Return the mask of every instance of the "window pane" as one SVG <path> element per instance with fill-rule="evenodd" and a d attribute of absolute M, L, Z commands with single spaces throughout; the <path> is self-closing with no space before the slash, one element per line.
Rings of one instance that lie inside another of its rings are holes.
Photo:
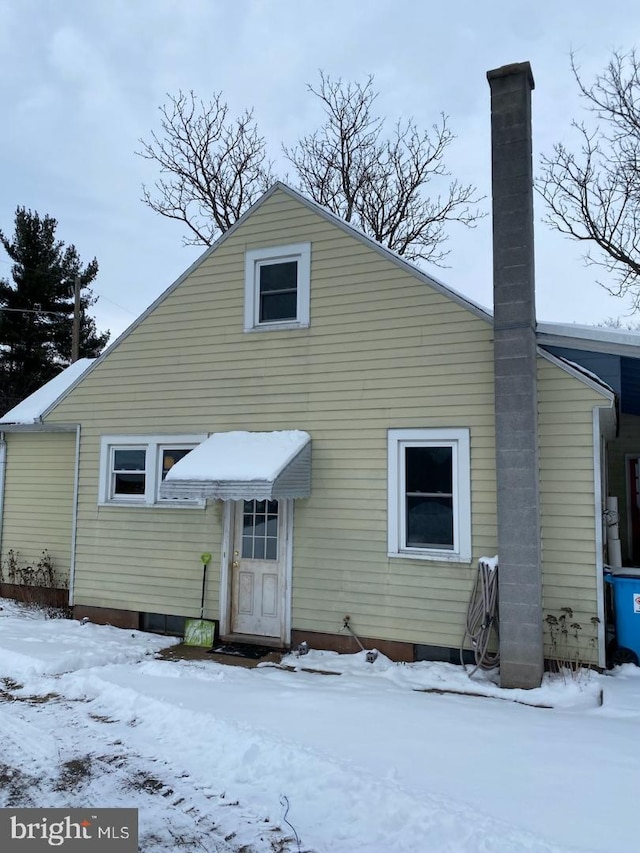
<path fill-rule="evenodd" d="M 269 322 L 281 320 L 295 320 L 297 316 L 297 295 L 294 291 L 289 293 L 265 294 L 260 296 L 260 311 L 259 322 Z"/>
<path fill-rule="evenodd" d="M 270 291 L 296 289 L 297 287 L 297 261 L 288 261 L 272 264 L 264 263 L 260 265 L 260 293 L 263 294 Z"/>
<path fill-rule="evenodd" d="M 266 558 L 274 560 L 277 559 L 277 539 L 270 537 L 266 541 Z"/>
<path fill-rule="evenodd" d="M 145 471 L 146 449 L 116 449 L 114 452 L 114 470 L 119 471 Z"/>
<path fill-rule="evenodd" d="M 453 458 L 453 449 L 449 447 L 406 447 L 406 491 L 410 493 L 415 492 L 452 494 Z"/>
<path fill-rule="evenodd" d="M 269 516 L 267 523 L 267 536 L 277 536 L 277 526 L 278 528 L 277 520 L 277 516 Z"/>
<path fill-rule="evenodd" d="M 407 496 L 406 539 L 406 547 L 435 547 L 452 549 L 454 544 L 453 535 L 453 497 L 415 497 Z"/>
<path fill-rule="evenodd" d="M 124 474 L 116 473 L 114 476 L 114 494 L 119 495 L 144 495 L 145 491 L 145 476 L 143 473 L 129 474 Z"/>
<path fill-rule="evenodd" d="M 162 451 L 162 467 L 161 478 L 164 480 L 168 472 L 173 466 L 175 464 L 191 452 L 191 449 L 176 449 L 164 448 Z"/>
<path fill-rule="evenodd" d="M 252 559 L 268 559 L 273 560 L 278 558 L 278 501 L 244 501 L 242 557 Z"/>

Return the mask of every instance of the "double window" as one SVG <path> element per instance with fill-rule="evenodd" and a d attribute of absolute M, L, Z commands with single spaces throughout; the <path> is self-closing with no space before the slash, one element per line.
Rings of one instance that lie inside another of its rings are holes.
<path fill-rule="evenodd" d="M 170 469 L 204 439 L 206 435 L 193 436 L 104 436 L 101 440 L 101 450 L 99 496 L 99 504 L 154 505 L 179 505 L 201 506 L 202 502 L 192 500 L 161 497 L 159 492 L 161 484 Z"/>
<path fill-rule="evenodd" d="M 245 258 L 245 312 L 244 325 L 245 331 L 303 328 L 309 326 L 310 272 L 310 243 L 301 243 L 263 249 L 247 251 Z"/>
<path fill-rule="evenodd" d="M 388 441 L 389 465 L 388 497 L 389 539 L 389 555 L 465 562 L 471 560 L 470 464 L 469 429 L 399 429 L 389 431 Z"/>

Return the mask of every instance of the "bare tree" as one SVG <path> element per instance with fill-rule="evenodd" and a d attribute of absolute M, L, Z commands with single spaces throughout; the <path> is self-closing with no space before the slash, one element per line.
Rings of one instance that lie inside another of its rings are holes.
<path fill-rule="evenodd" d="M 542 175 L 536 186 L 548 205 L 546 220 L 553 228 L 578 240 L 594 244 L 598 250 L 596 256 L 588 252 L 585 257 L 587 263 L 603 267 L 613 278 L 613 283 L 601 283 L 609 292 L 617 296 L 632 295 L 634 308 L 640 310 L 640 58 L 633 49 L 630 53 L 615 53 L 605 69 L 589 87 L 583 80 L 573 55 L 571 59 L 572 70 L 587 109 L 597 121 L 591 124 L 576 121 L 572 123 L 580 138 L 580 147 L 577 153 L 560 144 L 554 145 L 553 154 L 542 158 Z"/>
<path fill-rule="evenodd" d="M 426 188 L 432 180 L 448 178 L 443 156 L 454 138 L 444 115 L 429 131 L 420 131 L 412 118 L 396 124 L 391 135 L 385 135 L 383 119 L 374 114 L 373 105 L 377 96 L 371 76 L 364 84 L 336 81 L 321 72 L 319 88 L 307 87 L 322 103 L 327 121 L 318 131 L 299 140 L 294 148 L 283 147 L 284 154 L 297 171 L 301 191 L 399 254 L 440 265 L 445 257 L 446 224 L 455 220 L 471 227 L 479 217 L 474 187 L 454 181 L 447 182 L 443 195 L 427 195 Z M 272 163 L 267 160 L 265 141 L 258 133 L 251 110 L 232 120 L 220 93 L 208 104 L 181 92 L 161 108 L 161 132 L 152 134 L 150 143 L 142 141 L 140 155 L 157 163 L 163 176 L 156 182 L 154 193 L 143 186 L 143 201 L 159 214 L 184 222 L 192 232 L 186 243 L 209 245 L 236 221 L 273 180 Z"/>
<path fill-rule="evenodd" d="M 230 117 L 228 106 L 218 92 L 209 103 L 197 99 L 192 90 L 188 95 L 180 91 L 177 96 L 168 96 L 169 102 L 161 107 L 161 134 L 151 133 L 151 142 L 140 141 L 142 148 L 137 154 L 158 164 L 162 175 L 155 184 L 153 193 L 143 184 L 143 200 L 156 213 L 186 223 L 192 234 L 184 239 L 185 245 L 211 245 L 220 233 L 228 229 L 274 180 L 270 162 L 266 159 L 265 141 L 258 133 L 252 111 L 247 110 L 235 119 Z"/>
<path fill-rule="evenodd" d="M 302 138 L 293 149 L 284 147 L 284 154 L 297 170 L 302 191 L 385 246 L 410 259 L 421 259 L 440 265 L 448 253 L 444 249 L 446 222 L 457 221 L 471 227 L 481 215 L 476 208 L 475 187 L 454 181 L 449 183 L 443 195 L 429 196 L 425 190 L 432 180 L 448 176 L 443 159 L 446 150 L 455 137 L 449 128 L 445 114 L 428 131 L 420 130 L 412 118 L 396 123 L 390 136 L 385 135 L 384 120 L 374 113 L 375 93 L 372 76 L 363 84 L 333 80 L 321 71 L 319 88 L 309 85 L 308 89 L 321 100 L 327 120 L 320 129 Z"/>

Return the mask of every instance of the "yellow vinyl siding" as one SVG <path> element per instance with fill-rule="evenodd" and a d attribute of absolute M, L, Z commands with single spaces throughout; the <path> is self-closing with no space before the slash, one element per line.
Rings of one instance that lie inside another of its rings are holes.
<path fill-rule="evenodd" d="M 496 549 L 492 341 L 490 325 L 289 197 L 280 193 L 273 196 L 169 295 L 51 414 L 50 421 L 82 421 L 82 470 L 80 478 L 76 602 L 192 616 L 199 609 L 200 552 L 214 553 L 206 614 L 217 617 L 221 525 L 220 504 L 208 505 L 206 510 L 97 507 L 99 444 L 103 434 L 197 433 L 236 429 L 267 430 L 296 428 L 310 431 L 313 440 L 312 497 L 295 502 L 293 569 L 293 628 L 337 632 L 347 612 L 358 632 L 383 638 L 456 646 L 460 639 L 477 557 Z M 387 558 L 387 429 L 393 427 L 463 427 L 471 429 L 474 564 L 466 565 Z M 311 322 L 310 329 L 243 333 L 244 254 L 247 249 L 311 241 Z"/>
<path fill-rule="evenodd" d="M 559 617 L 561 607 L 571 607 L 574 613 L 573 621 L 581 625 L 581 648 L 586 658 L 597 664 L 597 645 L 588 642 L 596 633 L 589 620 L 597 615 L 597 594 L 593 425 L 593 407 L 607 405 L 602 396 L 546 359 L 538 358 L 538 373 L 540 482 L 541 521 L 543 564 L 543 612 Z M 547 639 L 545 654 L 552 657 L 552 650 Z"/>
<path fill-rule="evenodd" d="M 82 423 L 82 462 L 80 483 L 76 599 L 78 603 L 190 616 L 199 611 L 201 551 L 213 552 L 206 615 L 218 616 L 222 514 L 219 502 L 199 510 L 97 507 L 100 436 L 108 434 L 198 433 L 238 429 L 255 430 L 302 429 L 312 434 L 312 497 L 295 501 L 293 537 L 293 628 L 337 633 L 347 612 L 357 633 L 385 639 L 457 647 L 479 556 L 496 552 L 494 412 L 492 329 L 488 323 L 280 191 L 271 197 L 198 267 L 55 409 L 48 420 Z M 387 557 L 387 432 L 388 428 L 466 428 L 470 429 L 473 561 L 470 565 Z M 310 241 L 311 245 L 310 329 L 243 333 L 245 250 Z M 541 434 L 553 453 L 555 425 L 566 421 L 562 381 L 582 395 L 580 414 L 569 409 L 580 433 L 592 427 L 588 400 L 598 397 L 551 365 L 561 379 L 550 382 L 541 409 Z M 551 507 L 555 490 L 554 466 L 545 461 L 545 499 Z M 565 449 L 572 444 L 569 432 L 562 434 L 557 454 L 566 465 Z M 546 531 L 549 546 L 557 540 L 550 525 Z M 563 575 L 557 567 L 548 590 Z"/>
<path fill-rule="evenodd" d="M 2 535 L 2 558 L 5 580 L 9 580 L 6 574 L 6 560 L 9 549 L 19 553 L 21 563 L 35 566 L 45 549 L 49 552 L 57 573 L 67 582 L 71 557 L 72 519 L 76 433 L 55 433 L 21 434 L 6 434 L 7 456 Z"/>

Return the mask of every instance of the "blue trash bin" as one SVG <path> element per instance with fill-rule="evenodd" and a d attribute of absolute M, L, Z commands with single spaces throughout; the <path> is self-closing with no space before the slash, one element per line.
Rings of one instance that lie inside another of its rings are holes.
<path fill-rule="evenodd" d="M 631 662 L 638 664 L 640 660 L 640 572 L 634 575 L 616 574 L 605 574 L 605 581 L 612 586 L 615 621 L 615 628 L 617 648 L 613 657 L 614 663 Z M 633 654 L 624 654 L 627 650 Z"/>

